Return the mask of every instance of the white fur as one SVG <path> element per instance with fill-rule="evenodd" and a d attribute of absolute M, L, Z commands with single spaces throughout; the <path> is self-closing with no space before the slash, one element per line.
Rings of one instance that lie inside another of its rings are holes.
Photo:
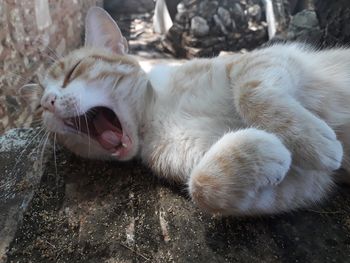
<path fill-rule="evenodd" d="M 131 150 L 125 160 L 138 156 L 160 176 L 188 184 L 191 196 L 199 206 L 211 213 L 219 212 L 223 214 L 261 214 L 282 212 L 311 204 L 322 200 L 333 186 L 332 171 L 340 167 L 343 155 L 342 142 L 344 146 L 347 164 L 349 153 L 348 128 L 350 124 L 350 51 L 344 48 L 319 52 L 298 44 L 277 45 L 242 55 L 225 56 L 211 59 L 198 59 L 179 65 L 154 67 L 147 75 L 139 68 L 120 64 L 111 66 L 110 70 L 126 75 L 122 80 L 104 79 L 92 84 L 74 81 L 62 92 L 53 80 L 47 80 L 45 97 L 50 92 L 57 92 L 62 100 L 78 100 L 79 111 L 84 112 L 91 106 L 104 105 L 114 110 L 132 140 Z M 110 36 L 109 32 L 95 30 L 92 21 L 105 19 L 102 24 L 109 24 L 108 17 L 95 10 L 88 17 L 88 31 L 92 36 L 88 43 L 104 45 L 114 43 L 107 40 L 101 43 L 94 41 L 99 35 Z M 87 156 L 87 137 L 62 133 L 61 137 L 67 147 L 79 154 Z M 112 158 L 95 142 L 92 146 L 92 158 Z M 53 130 L 58 132 L 59 121 L 49 114 L 45 118 Z M 70 115 L 74 109 L 62 107 L 62 116 Z M 100 67 L 97 63 L 90 74 L 99 74 Z M 123 44 L 123 37 L 118 35 L 116 46 Z M 88 51 L 84 50 L 75 53 L 82 56 Z"/>

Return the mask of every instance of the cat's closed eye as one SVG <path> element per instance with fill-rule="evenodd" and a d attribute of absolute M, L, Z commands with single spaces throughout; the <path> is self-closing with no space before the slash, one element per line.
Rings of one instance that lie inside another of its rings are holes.
<path fill-rule="evenodd" d="M 79 61 L 70 69 L 66 75 L 62 86 L 63 88 L 66 87 L 69 82 L 70 82 L 74 72 L 77 68 L 81 62 L 81 60 Z"/>

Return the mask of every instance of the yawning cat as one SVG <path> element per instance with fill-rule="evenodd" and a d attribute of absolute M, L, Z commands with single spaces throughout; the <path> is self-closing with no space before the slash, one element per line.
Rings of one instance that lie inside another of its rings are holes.
<path fill-rule="evenodd" d="M 341 167 L 349 168 L 350 134 L 350 49 L 339 49 L 317 51 L 299 44 L 280 44 L 243 54 L 231 55 L 209 59 L 196 59 L 177 66 L 158 65 L 150 72 L 146 74 L 133 57 L 127 54 L 127 43 L 117 25 L 103 9 L 93 7 L 87 14 L 85 47 L 75 51 L 56 62 L 49 68 L 42 84 L 45 89 L 41 101 L 44 124 L 49 131 L 55 132 L 62 143 L 76 154 L 90 158 L 128 160 L 138 157 L 158 175 L 188 185 L 189 192 L 194 202 L 207 212 L 228 215 L 247 215 L 277 213 L 316 203 L 325 198 L 333 186 L 334 176 L 331 172 Z"/>

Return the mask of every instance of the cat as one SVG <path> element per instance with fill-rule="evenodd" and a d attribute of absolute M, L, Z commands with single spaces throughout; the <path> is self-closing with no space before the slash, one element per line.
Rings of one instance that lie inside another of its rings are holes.
<path fill-rule="evenodd" d="M 59 141 L 74 153 L 85 157 L 121 161 L 139 158 L 159 176 L 188 186 L 189 194 L 196 205 L 208 213 L 226 215 L 257 215 L 281 213 L 318 203 L 327 197 L 334 187 L 335 176 L 333 172 L 341 167 L 349 170 L 350 132 L 350 49 L 340 48 L 318 51 L 305 45 L 294 43 L 273 45 L 243 54 L 237 54 L 207 59 L 195 59 L 180 65 L 158 65 L 146 74 L 133 56 L 127 54 L 128 50 L 127 42 L 113 19 L 102 8 L 94 7 L 89 10 L 86 19 L 85 46 L 72 52 L 56 62 L 48 69 L 42 82 L 44 89 L 41 99 L 43 110 L 43 123 L 47 130 L 56 133 Z"/>

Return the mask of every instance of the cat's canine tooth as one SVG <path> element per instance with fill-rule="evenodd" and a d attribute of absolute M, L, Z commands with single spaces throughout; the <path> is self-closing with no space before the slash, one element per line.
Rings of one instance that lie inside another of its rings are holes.
<path fill-rule="evenodd" d="M 122 142 L 122 146 L 125 148 L 127 148 L 127 144 L 123 143 Z"/>
<path fill-rule="evenodd" d="M 112 153 L 112 156 L 119 157 L 120 155 L 120 151 L 115 151 L 117 152 Z"/>

